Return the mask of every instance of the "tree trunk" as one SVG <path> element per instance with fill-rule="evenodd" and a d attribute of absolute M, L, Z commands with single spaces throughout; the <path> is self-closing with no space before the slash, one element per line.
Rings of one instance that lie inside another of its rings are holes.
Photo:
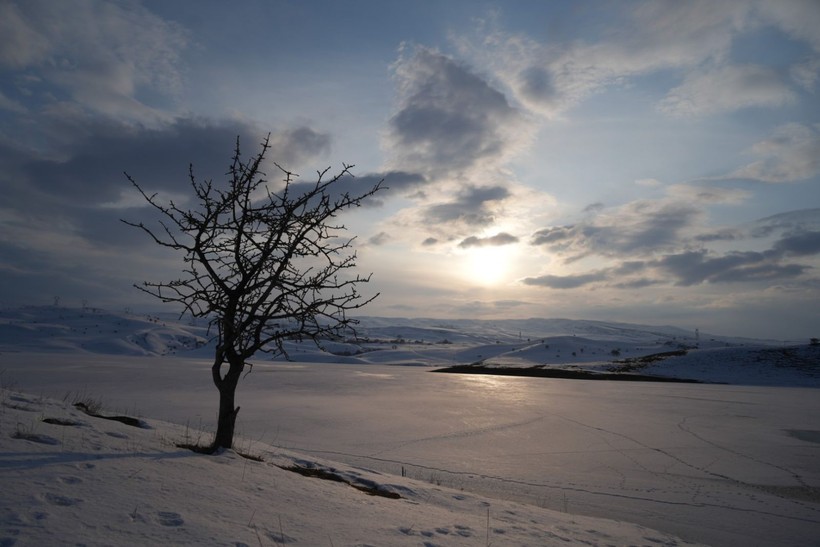
<path fill-rule="evenodd" d="M 228 357 L 229 361 L 228 371 L 223 378 L 219 372 L 222 363 L 214 363 L 213 379 L 220 396 L 217 429 L 211 449 L 215 451 L 221 448 L 232 448 L 236 418 L 240 408 L 235 406 L 235 395 L 236 389 L 244 363 L 242 359 Z"/>

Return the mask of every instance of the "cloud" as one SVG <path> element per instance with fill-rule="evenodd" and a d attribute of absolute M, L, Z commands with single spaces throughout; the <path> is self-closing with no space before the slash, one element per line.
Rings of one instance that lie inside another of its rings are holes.
<path fill-rule="evenodd" d="M 778 263 L 770 253 L 752 252 L 734 252 L 716 257 L 709 257 L 706 251 L 689 251 L 681 253 L 668 255 L 653 263 L 655 267 L 675 277 L 677 285 L 690 286 L 706 282 L 715 283 L 759 281 L 768 281 L 798 277 L 810 268 L 806 265 Z"/>
<path fill-rule="evenodd" d="M 519 238 L 505 232 L 501 232 L 496 235 L 482 238 L 471 236 L 461 241 L 458 246 L 461 248 L 480 247 L 495 246 L 502 246 L 517 243 Z"/>
<path fill-rule="evenodd" d="M 695 241 L 705 243 L 717 241 L 731 241 L 736 240 L 742 237 L 742 235 L 738 230 L 730 229 L 720 229 L 718 230 L 712 231 L 699 234 L 694 237 Z"/>
<path fill-rule="evenodd" d="M 386 232 L 382 231 L 368 239 L 368 242 L 370 245 L 377 246 L 383 245 L 391 240 L 391 236 Z"/>
<path fill-rule="evenodd" d="M 404 46 L 393 68 L 396 91 L 395 108 L 382 141 L 386 157 L 386 168 L 399 172 L 416 174 L 419 178 L 397 186 L 397 191 L 413 201 L 391 217 L 390 222 L 406 233 L 408 228 L 420 230 L 438 241 L 456 242 L 474 234 L 478 228 L 517 231 L 532 219 L 541 218 L 554 203 L 552 196 L 520 184 L 510 163 L 531 145 L 536 127 L 533 118 L 512 105 L 492 81 L 465 64 L 430 48 Z M 385 184 L 392 189 L 394 185 L 388 179 Z"/>
<path fill-rule="evenodd" d="M 820 231 L 820 208 L 813 209 L 805 209 L 794 211 L 789 211 L 761 219 L 754 222 L 750 230 L 750 236 L 755 238 L 766 237 L 776 232 L 786 232 L 793 233 L 807 231 Z"/>
<path fill-rule="evenodd" d="M 279 158 L 278 163 L 283 164 L 302 164 L 305 160 L 330 151 L 331 140 L 329 135 L 304 126 L 300 126 L 272 134 L 270 140 L 271 152 Z"/>
<path fill-rule="evenodd" d="M 698 233 L 706 219 L 709 206 L 741 203 L 749 197 L 749 192 L 741 189 L 715 187 L 704 184 L 677 184 L 666 187 L 666 196 L 656 199 L 636 200 L 614 208 L 606 208 L 599 204 L 584 208 L 585 217 L 577 223 L 544 227 L 534 231 L 530 238 L 530 244 L 542 247 L 552 254 L 561 256 L 568 263 L 593 255 L 612 258 L 641 257 L 666 252 L 674 252 L 694 240 L 702 242 L 726 239 L 728 232 L 718 233 L 714 230 Z"/>
<path fill-rule="evenodd" d="M 379 192 L 362 201 L 360 206 L 366 208 L 376 208 L 384 205 L 384 194 L 397 186 L 390 186 L 390 181 L 398 181 L 398 188 L 409 187 L 415 184 L 421 184 L 424 179 L 417 175 L 398 172 L 389 172 L 385 173 L 368 173 L 363 175 L 349 174 L 338 178 L 328 190 L 328 194 L 333 200 L 345 194 L 352 196 L 360 196 L 372 190 L 377 184 L 381 184 Z M 314 179 L 303 180 L 299 178 L 294 179 L 290 186 L 291 195 L 299 195 L 314 190 L 316 180 Z M 323 180 L 328 180 L 332 177 L 338 176 L 341 172 L 342 168 L 331 169 L 323 176 Z"/>
<path fill-rule="evenodd" d="M 817 3 L 813 0 L 792 0 L 787 2 L 777 1 L 760 2 L 757 7 L 763 18 L 775 25 L 795 39 L 807 42 L 816 52 L 820 52 L 820 12 L 817 8 Z"/>
<path fill-rule="evenodd" d="M 60 159 L 32 157 L 22 165 L 26 180 L 44 193 L 69 201 L 89 205 L 117 202 L 124 194 L 132 192 L 123 175 L 125 170 L 148 190 L 188 194 L 188 165 L 193 164 L 195 177 L 223 180 L 239 135 L 244 158 L 257 153 L 263 134 L 258 128 L 236 121 L 217 122 L 179 118 L 172 124 L 159 128 L 132 127 L 105 121 L 89 121 L 77 133 L 70 149 L 62 150 Z M 274 146 L 268 154 L 269 161 L 275 159 L 284 165 L 300 161 L 325 149 L 327 144 L 321 139 L 313 138 L 302 140 L 300 147 L 286 143 L 286 136 L 293 134 L 300 136 L 303 132 L 286 131 L 281 135 L 274 135 L 272 141 Z"/>
<path fill-rule="evenodd" d="M 642 200 L 627 204 L 610 212 L 600 214 L 592 219 L 573 225 L 547 227 L 534 232 L 531 241 L 532 245 L 545 246 L 550 252 L 571 255 L 583 256 L 589 254 L 598 254 L 603 256 L 628 255 L 655 252 L 678 246 L 684 230 L 691 227 L 702 214 L 701 209 L 683 202 Z"/>
<path fill-rule="evenodd" d="M 422 246 L 431 246 L 435 245 L 440 241 L 436 238 L 432 237 L 428 237 L 422 242 Z"/>
<path fill-rule="evenodd" d="M 790 77 L 799 85 L 810 92 L 814 92 L 816 88 L 816 84 L 820 77 L 820 58 L 814 57 L 795 64 L 790 68 Z"/>
<path fill-rule="evenodd" d="M 790 234 L 782 238 L 775 243 L 773 250 L 779 253 L 800 256 L 807 256 L 820 254 L 820 231 L 806 231 L 806 232 Z"/>
<path fill-rule="evenodd" d="M 179 25 L 156 16 L 137 3 L 115 3 L 92 0 L 81 2 L 49 2 L 45 0 L 28 0 L 24 2 L 4 2 L 0 9 L 0 67 L 17 70 L 28 76 L 24 87 L 19 86 L 14 90 L 29 101 L 40 101 L 41 108 L 67 101 L 87 111 L 137 122 L 153 124 L 169 118 L 162 110 L 163 101 L 172 100 L 181 93 L 183 85 L 180 69 L 180 52 L 188 45 L 189 33 Z M 153 105 L 145 97 L 163 95 L 162 100 L 152 99 Z"/>
<path fill-rule="evenodd" d="M 600 202 L 595 202 L 584 207 L 582 212 L 587 213 L 597 213 L 601 211 L 605 208 L 604 204 Z"/>
<path fill-rule="evenodd" d="M 0 3 L 0 66 L 12 68 L 23 68 L 35 62 L 39 63 L 45 60 L 50 49 L 51 45 L 45 34 L 38 31 L 34 26 L 34 22 L 29 20 L 17 4 L 10 2 Z"/>
<path fill-rule="evenodd" d="M 820 173 L 820 131 L 817 126 L 810 126 L 797 123 L 791 123 L 779 126 L 771 137 L 754 145 L 751 150 L 752 154 L 761 158 L 729 174 L 725 178 L 749 179 L 761 182 L 772 183 L 794 182 L 808 179 Z"/>
<path fill-rule="evenodd" d="M 19 250 L 17 264 L 22 271 L 37 269 L 40 262 L 49 261 L 66 269 L 92 268 L 101 275 L 113 257 L 122 257 L 124 249 L 131 249 L 128 258 L 113 260 L 124 264 L 132 258 L 149 264 L 154 251 L 152 243 L 136 230 L 130 229 L 119 221 L 123 216 L 151 222 L 157 216 L 131 186 L 123 174 L 125 169 L 149 192 L 158 192 L 161 200 L 172 199 L 183 207 L 191 194 L 187 166 L 192 162 L 197 179 L 213 179 L 216 185 L 223 183 L 238 134 L 242 139 L 242 150 L 245 158 L 257 152 L 263 136 L 257 127 L 234 121 L 221 122 L 181 118 L 160 129 L 119 124 L 93 117 L 75 128 L 73 141 L 59 151 L 58 159 L 28 149 L 12 148 L 14 143 L 0 140 L 0 181 L 4 189 L 3 206 L 0 210 L 0 241 Z M 296 129 L 273 135 L 274 147 L 268 156 L 284 162 L 303 160 L 324 150 L 326 142 L 317 131 Z M 141 268 L 124 269 L 120 266 L 111 276 L 129 276 Z M 300 146 L 293 146 L 287 136 L 296 140 Z M 139 207 L 139 211 L 124 211 Z"/>
<path fill-rule="evenodd" d="M 794 102 L 797 96 L 784 82 L 782 76 L 772 68 L 756 65 L 729 65 L 710 69 L 694 71 L 687 76 L 681 85 L 671 90 L 659 104 L 659 108 L 665 113 L 681 116 L 699 116 L 735 110 L 748 107 L 778 107 Z"/>
<path fill-rule="evenodd" d="M 544 275 L 537 277 L 528 277 L 523 279 L 522 283 L 526 285 L 543 287 L 557 289 L 571 289 L 578 288 L 593 283 L 603 281 L 607 278 L 605 272 L 595 272 L 593 273 L 579 274 L 563 276 L 553 275 Z"/>
<path fill-rule="evenodd" d="M 576 239 L 577 229 L 573 224 L 566 226 L 562 226 L 550 227 L 538 230 L 532 235 L 531 245 L 548 245 L 554 249 L 559 249 L 558 245 L 562 245 L 562 242 L 571 242 Z"/>
<path fill-rule="evenodd" d="M 547 42 L 524 34 L 507 32 L 499 27 L 497 15 L 480 18 L 473 33 L 453 37 L 460 55 L 489 70 L 515 103 L 530 111 L 552 119 L 560 116 L 593 95 L 609 88 L 629 85 L 634 78 L 663 72 L 683 78 L 657 106 L 661 111 L 675 115 L 704 115 L 752 107 L 779 107 L 796 101 L 797 95 L 790 87 L 792 81 L 811 91 L 820 75 L 820 66 L 815 58 L 820 49 L 820 17 L 814 0 L 783 2 L 759 2 L 694 0 L 685 2 L 636 2 L 624 7 L 598 6 L 599 17 L 609 22 L 608 32 L 595 39 L 576 39 L 562 43 L 558 33 L 551 33 Z M 733 49 L 738 39 L 760 29 L 773 27 L 785 33 L 798 45 L 807 45 L 814 53 L 778 70 L 769 66 L 749 64 L 732 64 Z"/>
<path fill-rule="evenodd" d="M 639 200 L 614 209 L 607 209 L 578 223 L 546 227 L 533 233 L 529 244 L 546 249 L 551 256 L 563 259 L 564 265 L 575 265 L 575 271 L 566 275 L 549 274 L 528 277 L 521 281 L 524 285 L 566 289 L 574 289 L 594 284 L 599 288 L 628 290 L 667 285 L 686 287 L 704 284 L 749 283 L 767 283 L 777 280 L 788 280 L 805 285 L 817 265 L 815 257 L 820 256 L 820 208 L 787 212 L 741 226 L 700 229 L 706 217 L 706 207 L 713 204 L 736 203 L 746 194 L 729 188 L 725 191 L 700 185 L 676 185 L 669 188 L 667 197 L 657 200 Z M 762 238 L 771 238 L 771 246 L 765 250 L 723 252 L 707 248 L 709 244 L 731 241 L 744 247 Z M 595 264 L 595 269 L 586 271 L 581 264 Z"/>
<path fill-rule="evenodd" d="M 459 224 L 471 226 L 485 226 L 493 223 L 496 217 L 496 208 L 500 202 L 510 196 L 510 192 L 506 188 L 498 186 L 490 187 L 471 187 L 464 188 L 455 200 L 448 202 L 436 204 L 427 207 L 423 214 L 425 223 L 432 224 Z"/>
<path fill-rule="evenodd" d="M 28 109 L 20 102 L 9 98 L 0 90 L 0 110 L 4 110 L 19 114 L 24 114 L 28 112 Z"/>
<path fill-rule="evenodd" d="M 467 67 L 446 56 L 427 48 L 417 46 L 409 57 L 404 55 L 393 65 L 398 95 L 397 111 L 389 121 L 385 144 L 393 166 L 403 170 L 421 173 L 431 179 L 463 176 L 470 173 L 480 164 L 485 172 L 503 164 L 518 152 L 530 140 L 531 124 L 522 113 L 510 105 L 504 95 Z"/>
<path fill-rule="evenodd" d="M 748 25 L 751 9 L 742 2 L 647 2 L 631 4 L 632 10 L 601 10 L 618 30 L 609 33 L 604 41 L 592 42 L 578 40 L 564 44 L 554 41 L 547 45 L 522 34 L 512 34 L 499 30 L 495 18 L 481 20 L 474 35 L 456 37 L 455 42 L 461 54 L 474 59 L 483 66 L 488 66 L 518 102 L 529 110 L 551 118 L 561 114 L 590 96 L 610 86 L 623 85 L 628 78 L 670 68 L 694 68 L 707 61 L 720 61 L 728 55 L 734 34 Z"/>

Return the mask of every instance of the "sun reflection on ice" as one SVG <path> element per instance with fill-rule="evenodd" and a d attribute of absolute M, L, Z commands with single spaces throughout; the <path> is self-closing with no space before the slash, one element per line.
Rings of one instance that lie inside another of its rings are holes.
<path fill-rule="evenodd" d="M 531 402 L 529 386 L 524 378 L 486 374 L 464 374 L 459 376 L 467 388 L 472 392 L 483 392 L 488 396 L 496 400 L 503 400 L 513 402 Z"/>

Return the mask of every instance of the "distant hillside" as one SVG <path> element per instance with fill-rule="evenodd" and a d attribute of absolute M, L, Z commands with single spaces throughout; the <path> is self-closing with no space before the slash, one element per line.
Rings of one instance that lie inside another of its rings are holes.
<path fill-rule="evenodd" d="M 164 355 L 190 352 L 207 345 L 207 329 L 203 326 L 192 325 L 156 316 L 107 311 L 93 308 L 27 307 L 0 310 L 0 352 L 83 352 L 128 355 Z"/>
<path fill-rule="evenodd" d="M 814 378 L 820 356 L 805 342 L 801 345 L 725 337 L 694 332 L 670 326 L 651 326 L 597 321 L 535 318 L 523 320 L 457 320 L 362 317 L 355 334 L 351 332 L 343 339 L 325 340 L 318 347 L 311 342 L 286 342 L 287 355 L 275 359 L 314 363 L 382 364 L 433 367 L 476 364 L 485 367 L 543 367 L 591 372 L 612 372 L 702 379 L 706 381 L 732 382 L 743 378 L 774 378 L 774 382 L 801 385 L 800 378 Z M 169 314 L 151 315 L 86 308 L 68 308 L 48 306 L 0 310 L 0 353 L 25 352 L 81 352 L 115 355 L 202 357 L 213 356 L 213 336 L 209 336 L 205 320 L 182 320 Z M 642 361 L 646 356 L 682 352 L 686 356 L 660 360 Z M 268 354 L 259 354 L 255 360 L 269 360 Z"/>
<path fill-rule="evenodd" d="M 362 317 L 355 336 L 351 333 L 345 341 L 329 341 L 323 345 L 326 353 L 344 356 L 395 346 L 453 345 L 461 348 L 464 358 L 470 360 L 480 355 L 498 355 L 500 350 L 515 351 L 519 357 L 526 357 L 527 347 L 537 344 L 549 345 L 565 356 L 574 352 L 601 356 L 615 349 L 631 354 L 660 347 L 748 345 L 762 342 L 707 335 L 697 336 L 694 332 L 670 326 L 651 326 L 564 319 L 488 320 L 457 320 Z M 73 308 L 42 306 L 0 310 L 0 351 L 80 352 L 137 355 L 201 354 L 210 341 L 205 320 L 182 320 L 171 314 L 140 314 L 110 311 L 93 308 Z M 296 353 L 313 352 L 308 346 L 292 345 Z M 483 354 L 464 350 L 464 346 L 486 348 Z"/>

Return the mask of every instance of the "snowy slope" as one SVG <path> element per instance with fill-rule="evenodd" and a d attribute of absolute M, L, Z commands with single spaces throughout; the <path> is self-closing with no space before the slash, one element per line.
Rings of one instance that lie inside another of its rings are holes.
<path fill-rule="evenodd" d="M 0 545 L 198 545 L 420 546 L 533 545 L 692 545 L 670 535 L 629 523 L 578 516 L 517 503 L 488 498 L 419 481 L 329 462 L 259 443 L 240 441 L 246 452 L 263 460 L 254 462 L 230 450 L 215 456 L 203 456 L 175 446 L 178 442 L 195 442 L 200 433 L 175 425 L 142 418 L 139 427 L 87 415 L 70 404 L 3 389 L 0 398 Z M 309 477 L 284 469 L 295 466 L 334 480 Z"/>

